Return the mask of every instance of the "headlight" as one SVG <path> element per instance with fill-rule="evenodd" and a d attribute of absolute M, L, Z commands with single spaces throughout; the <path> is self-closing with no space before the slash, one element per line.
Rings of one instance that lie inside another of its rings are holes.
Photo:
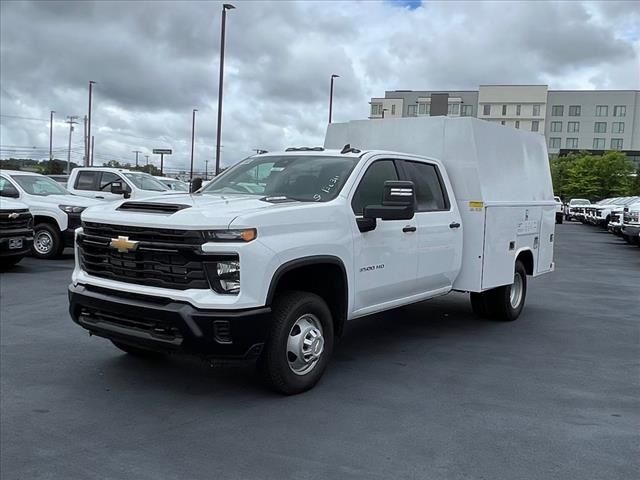
<path fill-rule="evenodd" d="M 257 231 L 254 227 L 250 229 L 220 230 L 213 230 L 204 232 L 206 240 L 216 242 L 249 242 L 253 240 L 257 237 Z"/>
<path fill-rule="evenodd" d="M 209 263 L 205 263 L 207 275 L 212 289 L 218 293 L 227 294 L 233 294 L 237 295 L 240 291 L 240 265 L 238 257 L 234 257 L 222 258 L 219 260 Z"/>
<path fill-rule="evenodd" d="M 77 206 L 69 205 L 59 205 L 60 209 L 67 213 L 81 213 L 86 207 Z"/>

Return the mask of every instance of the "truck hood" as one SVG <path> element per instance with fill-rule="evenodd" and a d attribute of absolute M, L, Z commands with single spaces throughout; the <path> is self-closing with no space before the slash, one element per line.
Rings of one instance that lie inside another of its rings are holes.
<path fill-rule="evenodd" d="M 17 210 L 26 209 L 29 207 L 23 203 L 12 198 L 0 197 L 0 210 L 4 211 L 9 210 Z"/>
<path fill-rule="evenodd" d="M 69 194 L 63 194 L 57 195 L 40 196 L 34 195 L 29 195 L 29 205 L 39 205 L 43 206 L 60 205 L 68 205 L 86 207 L 97 205 L 104 205 L 104 203 L 98 200 L 75 195 Z"/>
<path fill-rule="evenodd" d="M 159 228 L 182 228 L 186 229 L 219 228 L 227 228 L 234 219 L 240 215 L 258 212 L 262 210 L 282 208 L 290 208 L 294 206 L 304 205 L 304 203 L 295 201 L 279 203 L 266 202 L 255 195 L 235 195 L 223 194 L 219 195 L 185 194 L 176 194 L 168 196 L 164 195 L 136 200 L 127 200 L 107 204 L 101 203 L 100 208 L 87 209 L 82 215 L 82 220 L 88 221 L 122 225 L 136 225 L 153 226 Z M 153 212 L 145 211 L 142 207 L 146 204 L 156 205 L 157 207 L 178 205 L 184 208 L 174 212 Z M 134 209 L 118 210 L 124 204 Z M 135 209 L 138 204 L 141 208 Z"/>

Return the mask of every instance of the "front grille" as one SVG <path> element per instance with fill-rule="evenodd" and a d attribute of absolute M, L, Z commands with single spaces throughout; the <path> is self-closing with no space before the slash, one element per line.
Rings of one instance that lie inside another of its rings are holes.
<path fill-rule="evenodd" d="M 203 264 L 204 257 L 199 250 L 199 245 L 203 242 L 191 243 L 200 236 L 198 232 L 118 226 L 83 222 L 84 231 L 78 238 L 79 258 L 82 267 L 89 275 L 128 283 L 179 290 L 194 289 L 210 289 Z M 130 240 L 139 242 L 134 251 L 122 252 L 110 246 L 111 240 L 119 236 L 127 236 Z"/>
<path fill-rule="evenodd" d="M 4 212 L 0 213 L 0 230 L 7 230 L 28 229 L 32 227 L 32 217 L 31 213 L 27 210 L 17 210 L 9 212 Z M 9 218 L 11 214 L 14 217 L 16 213 L 19 215 L 15 218 Z"/>
<path fill-rule="evenodd" d="M 173 244 L 196 245 L 198 246 L 205 242 L 201 231 L 187 230 L 159 229 L 150 229 L 145 227 L 127 226 L 93 223 L 95 222 L 82 222 L 82 226 L 85 234 L 89 236 L 95 236 L 109 238 L 114 238 L 118 236 L 128 236 L 135 240 L 149 242 L 157 242 Z"/>

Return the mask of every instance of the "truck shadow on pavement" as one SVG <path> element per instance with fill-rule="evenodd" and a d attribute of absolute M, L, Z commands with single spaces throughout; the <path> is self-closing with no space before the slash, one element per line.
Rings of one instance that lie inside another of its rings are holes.
<path fill-rule="evenodd" d="M 472 314 L 467 295 L 452 294 L 445 297 L 400 308 L 349 322 L 342 337 L 336 343 L 333 357 L 324 381 L 312 392 L 321 391 L 323 382 L 330 382 L 334 372 L 339 372 L 344 381 L 344 375 L 359 375 L 358 369 L 343 371 L 344 362 L 366 363 L 373 359 L 391 362 L 397 359 L 395 353 L 420 349 L 430 349 L 429 344 L 436 345 L 438 339 L 444 338 L 446 343 L 456 342 L 455 337 L 465 339 L 472 338 L 480 332 L 490 335 L 490 331 L 504 327 L 503 323 L 479 319 Z M 253 363 L 233 364 L 224 364 L 214 367 L 201 359 L 180 355 L 170 355 L 158 358 L 141 358 L 122 353 L 114 347 L 110 355 L 102 362 L 96 362 L 95 367 L 111 380 L 110 389 L 143 389 L 165 394 L 169 392 L 179 395 L 217 397 L 230 395 L 273 396 L 263 385 Z"/>

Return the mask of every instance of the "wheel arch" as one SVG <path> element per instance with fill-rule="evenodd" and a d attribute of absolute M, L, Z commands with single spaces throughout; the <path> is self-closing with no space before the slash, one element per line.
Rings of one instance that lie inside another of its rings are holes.
<path fill-rule="evenodd" d="M 33 215 L 33 220 L 34 226 L 40 223 L 44 223 L 49 224 L 53 226 L 59 231 L 61 232 L 62 230 L 57 219 L 53 217 L 46 215 L 38 214 Z"/>
<path fill-rule="evenodd" d="M 307 291 L 320 295 L 326 302 L 332 314 L 334 325 L 334 331 L 337 336 L 342 334 L 347 316 L 349 295 L 347 271 L 343 261 L 339 257 L 330 255 L 315 255 L 291 260 L 281 265 L 272 276 L 267 295 L 266 305 L 271 306 L 278 291 L 289 289 Z"/>
<path fill-rule="evenodd" d="M 524 249 L 519 251 L 516 257 L 515 262 L 520 261 L 523 265 L 528 276 L 529 275 L 533 275 L 535 270 L 535 265 L 533 252 L 529 249 Z"/>

